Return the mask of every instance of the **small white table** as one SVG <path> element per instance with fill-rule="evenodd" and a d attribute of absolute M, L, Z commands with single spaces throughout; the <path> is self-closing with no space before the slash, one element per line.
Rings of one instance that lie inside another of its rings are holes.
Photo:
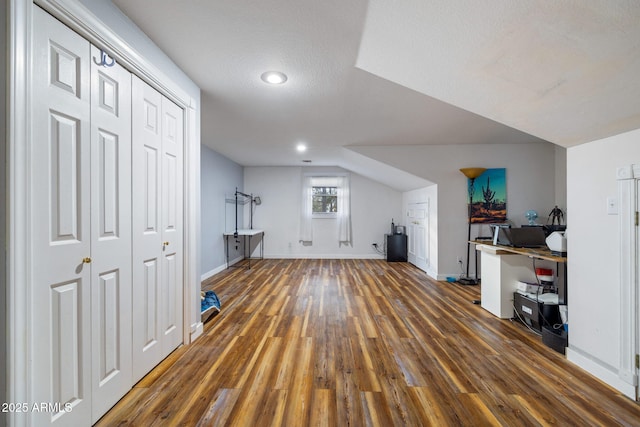
<path fill-rule="evenodd" d="M 229 238 L 232 237 L 236 239 L 243 238 L 243 252 L 244 258 L 248 260 L 247 268 L 251 269 L 251 241 L 253 237 L 260 236 L 260 259 L 264 259 L 264 230 L 256 229 L 237 229 L 239 230 L 228 232 L 224 232 L 223 235 L 225 239 L 226 246 L 225 247 L 227 268 L 230 268 L 229 261 Z M 248 250 L 248 256 L 246 255 Z"/>
<path fill-rule="evenodd" d="M 480 247 L 482 253 L 481 258 L 481 269 L 482 273 L 481 290 L 481 307 L 500 318 L 505 318 L 509 319 L 514 317 L 514 310 L 513 295 L 517 288 L 517 281 L 531 276 L 531 261 L 526 257 L 516 254 L 498 249 L 492 246 L 484 245 Z"/>
<path fill-rule="evenodd" d="M 556 263 L 556 277 L 560 279 L 558 272 L 561 264 L 565 273 L 556 285 L 558 291 L 560 304 L 567 304 L 567 270 L 566 265 L 567 257 L 553 255 L 548 248 L 517 248 L 500 245 L 495 245 L 482 241 L 471 241 L 482 254 L 481 259 L 482 278 L 481 283 L 481 306 L 488 311 L 500 318 L 510 318 L 514 316 L 513 303 L 513 294 L 517 287 L 517 281 L 535 274 L 531 264 L 531 258 L 549 261 Z"/>

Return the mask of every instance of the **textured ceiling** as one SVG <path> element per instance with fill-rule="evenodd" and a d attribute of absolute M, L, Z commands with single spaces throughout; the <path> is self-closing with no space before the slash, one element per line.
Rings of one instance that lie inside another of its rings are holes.
<path fill-rule="evenodd" d="M 544 1 L 518 0 L 424 2 L 420 0 L 403 0 L 402 7 L 384 0 L 371 0 L 357 64 L 361 68 L 402 85 L 565 147 L 592 141 L 640 127 L 640 3 L 636 0 L 548 0 Z"/>
<path fill-rule="evenodd" d="M 546 140 L 566 146 L 640 127 L 638 82 L 638 2 L 475 0 L 438 2 L 369 0 L 287 1 L 213 0 L 113 0 L 116 5 L 150 37 L 202 90 L 202 142 L 242 165 L 302 165 L 302 159 L 313 159 L 312 165 L 338 165 L 370 177 L 380 177 L 380 169 L 367 173 L 368 160 L 349 150 L 348 146 L 501 143 L 522 143 Z M 281 70 L 290 77 L 285 85 L 273 87 L 261 83 L 260 74 L 268 70 Z M 301 155 L 293 149 L 302 140 L 310 149 Z"/>

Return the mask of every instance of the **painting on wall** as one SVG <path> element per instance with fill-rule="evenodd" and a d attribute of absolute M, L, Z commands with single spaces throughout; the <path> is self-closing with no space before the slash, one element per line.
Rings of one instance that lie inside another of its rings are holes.
<path fill-rule="evenodd" d="M 506 183 L 506 168 L 493 168 L 487 169 L 475 180 L 473 187 L 470 179 L 468 179 L 468 195 L 471 195 L 471 199 L 466 202 L 470 204 L 471 214 L 471 223 L 498 223 L 505 222 L 507 218 Z"/>

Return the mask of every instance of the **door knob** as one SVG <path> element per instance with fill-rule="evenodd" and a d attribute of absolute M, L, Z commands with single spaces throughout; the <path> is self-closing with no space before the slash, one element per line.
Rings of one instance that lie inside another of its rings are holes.
<path fill-rule="evenodd" d="M 163 242 L 163 246 L 167 246 L 171 243 L 167 241 L 165 242 Z"/>
<path fill-rule="evenodd" d="M 85 263 L 91 263 L 91 261 L 92 261 L 90 257 L 87 257 L 83 258 L 82 262 Z"/>

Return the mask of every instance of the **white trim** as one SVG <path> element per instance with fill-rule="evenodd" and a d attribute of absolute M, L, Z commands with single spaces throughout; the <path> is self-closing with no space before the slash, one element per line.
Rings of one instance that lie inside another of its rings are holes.
<path fill-rule="evenodd" d="M 8 37 L 7 44 L 9 53 L 7 94 L 8 100 L 7 122 L 8 132 L 8 189 L 9 211 L 7 220 L 8 224 L 8 244 L 7 323 L 8 337 L 7 353 L 7 402 L 28 402 L 31 390 L 29 360 L 29 334 L 23 333 L 30 330 L 29 310 L 30 256 L 31 251 L 29 221 L 29 161 L 30 121 L 31 31 L 31 4 L 21 0 L 10 0 L 8 10 Z M 8 425 L 17 426 L 27 425 L 30 417 L 26 414 L 13 412 L 8 414 Z"/>
<path fill-rule="evenodd" d="M 447 281 L 448 276 L 449 277 L 453 277 L 457 279 L 461 277 L 461 273 L 449 274 L 435 274 L 428 272 L 426 273 L 428 274 L 436 280 L 439 281 Z M 470 273 L 470 274 L 471 279 L 476 277 Z"/>
<path fill-rule="evenodd" d="M 637 200 L 638 182 L 640 178 L 640 165 L 630 165 L 616 169 L 619 211 L 618 220 L 618 228 L 620 256 L 620 324 L 620 364 L 618 374 L 620 380 L 637 390 L 638 382 L 637 368 L 635 362 L 635 358 L 638 353 L 638 309 L 637 305 L 638 297 L 638 275 L 637 266 L 638 248 L 636 247 L 638 239 L 638 228 L 635 223 L 635 215 L 639 201 Z"/>
<path fill-rule="evenodd" d="M 377 254 L 312 254 L 314 253 L 306 254 L 290 254 L 273 254 L 264 256 L 265 259 L 385 259 L 385 257 L 381 255 Z"/>
<path fill-rule="evenodd" d="M 222 266 L 223 268 L 224 269 L 220 271 L 222 271 L 227 268 L 236 264 L 248 258 L 242 255 L 232 260 L 231 259 L 228 265 L 226 264 Z"/>
<path fill-rule="evenodd" d="M 183 214 L 183 240 L 184 257 L 183 262 L 184 288 L 183 320 L 183 340 L 185 344 L 193 342 L 202 332 L 202 325 L 200 313 L 200 302 L 199 293 L 195 290 L 200 288 L 200 282 L 197 277 L 200 270 L 200 258 L 199 253 L 200 241 L 200 145 L 198 111 L 191 107 L 184 108 L 185 116 L 185 128 L 184 167 L 184 186 L 183 193 L 185 210 Z M 192 99 L 189 104 L 195 104 Z"/>
<path fill-rule="evenodd" d="M 619 376 L 622 380 L 637 387 L 637 379 L 635 363 L 636 324 L 635 320 L 636 316 L 635 304 L 636 300 L 636 273 L 635 268 L 636 250 L 635 215 L 636 179 L 631 179 L 618 180 L 619 225 L 620 265 L 620 362 Z"/>
<path fill-rule="evenodd" d="M 192 342 L 202 335 L 204 330 L 204 322 L 200 321 L 192 327 L 191 334 L 190 333 L 191 338 L 191 342 Z"/>
<path fill-rule="evenodd" d="M 219 266 L 201 275 L 201 281 L 204 281 L 225 270 L 228 268 L 226 264 L 227 263 L 224 264 Z M 245 259 L 245 257 L 241 256 L 229 261 L 229 266 L 232 266 L 237 263 Z"/>
<path fill-rule="evenodd" d="M 636 399 L 636 387 L 635 387 L 620 379 L 615 369 L 606 366 L 599 361 L 590 357 L 585 353 L 574 347 L 566 347 L 566 356 L 568 360 L 597 378 L 618 390 L 626 396 L 634 400 Z"/>
<path fill-rule="evenodd" d="M 223 271 L 227 268 L 226 265 L 222 265 L 206 272 L 201 275 L 201 281 L 204 281 Z"/>

